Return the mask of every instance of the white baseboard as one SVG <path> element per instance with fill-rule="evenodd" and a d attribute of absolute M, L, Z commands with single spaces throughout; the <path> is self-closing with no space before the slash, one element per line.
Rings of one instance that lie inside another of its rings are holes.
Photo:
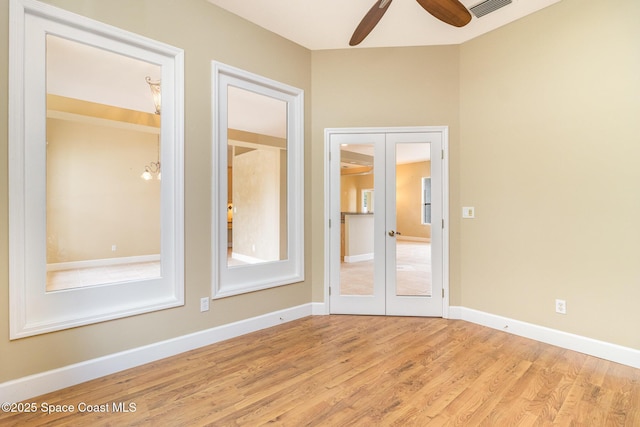
<path fill-rule="evenodd" d="M 13 380 L 0 384 L 0 402 L 17 402 L 114 373 L 215 343 L 287 322 L 312 315 L 316 311 L 320 314 L 324 314 L 324 303 L 311 303 L 274 312 L 168 340 L 86 361 L 79 363 Z"/>
<path fill-rule="evenodd" d="M 330 313 L 328 304 L 327 304 L 323 302 L 314 302 L 316 303 L 311 303 L 312 307 L 312 315 L 329 315 Z"/>
<path fill-rule="evenodd" d="M 452 306 L 449 310 L 449 318 L 463 320 L 553 345 L 604 359 L 636 368 L 640 368 L 640 350 L 622 346 L 537 325 L 500 316 L 460 306 Z"/>
<path fill-rule="evenodd" d="M 352 263 L 366 261 L 373 260 L 374 258 L 374 254 L 372 253 L 364 253 L 366 254 L 362 254 L 350 256 L 344 256 L 344 262 L 347 263 Z"/>
<path fill-rule="evenodd" d="M 17 402 L 124 370 L 249 333 L 312 315 L 328 315 L 328 304 L 321 302 L 315 302 L 282 310 L 156 343 L 21 378 L 0 384 L 0 402 Z M 633 349 L 528 323 L 460 306 L 450 306 L 448 319 L 460 319 L 510 333 L 594 356 L 640 369 L 640 350 Z"/>
<path fill-rule="evenodd" d="M 151 254 L 153 255 L 132 256 L 90 260 L 55 263 L 47 264 L 46 271 L 55 271 L 75 269 L 100 267 L 148 262 L 156 262 L 161 260 L 160 254 Z"/>
<path fill-rule="evenodd" d="M 267 261 L 259 258 L 253 257 L 246 255 L 237 253 L 232 251 L 231 256 L 232 259 L 248 264 L 255 264 L 267 262 Z"/>

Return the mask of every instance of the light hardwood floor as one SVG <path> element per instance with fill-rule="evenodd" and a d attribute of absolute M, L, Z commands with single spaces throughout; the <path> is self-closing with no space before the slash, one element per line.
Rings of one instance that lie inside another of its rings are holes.
<path fill-rule="evenodd" d="M 30 400 L 36 403 L 109 405 L 109 413 L 26 414 L 18 415 L 0 413 L 0 425 L 73 425 L 232 426 L 280 425 L 285 426 L 589 426 L 640 426 L 640 370 L 635 369 L 462 321 L 430 318 L 347 316 L 308 317 L 122 372 Z M 112 402 L 135 403 L 136 412 L 114 413 Z"/>

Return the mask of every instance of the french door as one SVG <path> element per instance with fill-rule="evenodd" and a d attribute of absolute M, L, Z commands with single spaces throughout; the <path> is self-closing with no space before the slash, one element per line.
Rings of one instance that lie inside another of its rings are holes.
<path fill-rule="evenodd" d="M 326 132 L 329 148 L 330 201 L 329 258 L 329 292 L 330 312 L 337 314 L 359 314 L 425 316 L 443 316 L 443 142 L 446 137 L 445 128 L 417 128 L 379 131 L 333 130 Z"/>

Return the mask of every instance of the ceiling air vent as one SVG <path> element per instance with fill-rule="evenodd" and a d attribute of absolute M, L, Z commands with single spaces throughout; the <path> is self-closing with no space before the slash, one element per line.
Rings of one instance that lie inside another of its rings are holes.
<path fill-rule="evenodd" d="M 474 6 L 469 9 L 477 18 L 479 18 L 497 10 L 507 5 L 512 3 L 512 0 L 486 0 Z"/>

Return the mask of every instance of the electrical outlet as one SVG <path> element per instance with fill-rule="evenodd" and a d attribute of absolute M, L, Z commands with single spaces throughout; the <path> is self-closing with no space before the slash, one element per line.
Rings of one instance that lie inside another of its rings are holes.
<path fill-rule="evenodd" d="M 557 299 L 555 301 L 555 309 L 556 313 L 562 314 L 566 314 L 566 302 L 565 300 Z"/>
<path fill-rule="evenodd" d="M 208 297 L 204 297 L 200 299 L 200 311 L 202 312 L 209 311 L 209 299 Z"/>
<path fill-rule="evenodd" d="M 117 249 L 117 245 L 115 244 L 113 244 L 111 248 L 111 249 L 114 253 Z"/>

